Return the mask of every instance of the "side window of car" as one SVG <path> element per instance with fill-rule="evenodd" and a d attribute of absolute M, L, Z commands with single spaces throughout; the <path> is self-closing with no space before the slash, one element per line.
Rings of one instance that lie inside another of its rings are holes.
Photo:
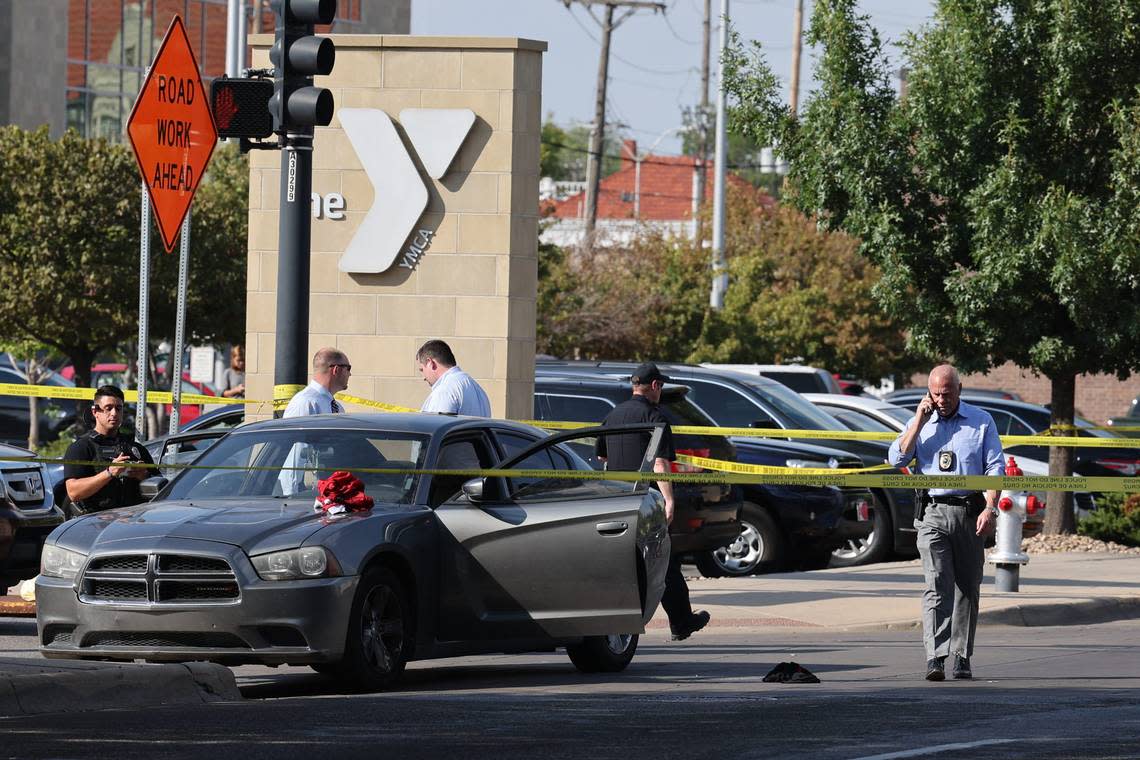
<path fill-rule="evenodd" d="M 489 448 L 483 438 L 473 437 L 444 441 L 434 467 L 436 469 L 487 469 L 493 466 Z M 460 475 L 432 475 L 428 501 L 430 506 L 435 507 L 460 495 L 462 486 L 472 476 Z"/>
<path fill-rule="evenodd" d="M 721 426 L 738 427 L 751 427 L 756 421 L 765 422 L 771 420 L 770 415 L 742 393 L 721 385 L 694 378 L 682 378 L 677 381 L 690 387 L 689 399 L 703 410 Z"/>
<path fill-rule="evenodd" d="M 997 431 L 999 435 L 1008 435 L 1013 417 L 1008 413 L 994 409 L 990 409 L 989 412 L 994 421 Z"/>
<path fill-rule="evenodd" d="M 545 501 L 596 498 L 628 493 L 634 489 L 634 484 L 613 481 L 572 479 L 554 475 L 545 477 L 513 478 L 508 479 L 508 493 L 511 500 L 520 503 L 540 502 Z M 575 465 L 571 455 L 561 447 L 574 447 L 574 441 L 537 450 L 515 464 L 511 465 L 511 469 L 549 469 L 561 471 L 577 470 L 582 464 Z"/>
<path fill-rule="evenodd" d="M 544 394 L 546 407 L 543 411 L 548 415 L 541 418 L 546 420 L 600 423 L 615 406 L 612 402 L 602 398 L 580 395 L 566 395 Z"/>

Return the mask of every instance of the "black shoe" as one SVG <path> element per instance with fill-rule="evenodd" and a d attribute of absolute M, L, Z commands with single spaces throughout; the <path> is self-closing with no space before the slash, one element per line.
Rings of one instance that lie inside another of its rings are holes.
<path fill-rule="evenodd" d="M 929 681 L 943 681 L 945 677 L 943 658 L 934 658 L 927 661 L 927 670 L 925 679 Z"/>
<path fill-rule="evenodd" d="M 953 677 L 956 679 L 972 679 L 972 673 L 969 658 L 959 655 L 955 655 L 955 662 L 953 670 Z"/>
<path fill-rule="evenodd" d="M 672 629 L 672 641 L 680 641 L 684 640 L 707 625 L 710 619 L 710 614 L 706 611 L 702 611 L 691 614 L 683 629 Z"/>

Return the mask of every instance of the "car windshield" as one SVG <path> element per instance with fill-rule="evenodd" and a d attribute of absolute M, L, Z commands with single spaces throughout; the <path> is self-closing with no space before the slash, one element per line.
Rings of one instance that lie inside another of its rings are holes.
<path fill-rule="evenodd" d="M 744 381 L 764 402 L 773 408 L 780 423 L 788 429 L 829 430 L 841 430 L 845 427 L 827 413 L 819 409 L 794 391 L 776 382 L 765 383 Z"/>
<path fill-rule="evenodd" d="M 428 436 L 388 431 L 298 428 L 292 430 L 235 432 L 222 439 L 174 481 L 165 499 L 225 499 L 280 498 L 315 499 L 317 482 L 338 470 L 347 470 L 363 481 L 365 493 L 378 502 L 406 504 L 412 502 L 419 476 L 406 473 L 367 472 L 360 469 L 417 469 L 422 467 Z"/>
<path fill-rule="evenodd" d="M 883 414 L 891 417 L 903 424 L 904 426 L 910 422 L 914 415 L 912 412 L 900 407 L 894 406 L 882 407 L 877 410 Z"/>

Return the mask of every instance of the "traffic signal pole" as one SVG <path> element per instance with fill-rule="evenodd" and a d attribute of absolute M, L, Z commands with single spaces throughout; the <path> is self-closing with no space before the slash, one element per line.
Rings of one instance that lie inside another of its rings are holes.
<path fill-rule="evenodd" d="M 275 349 L 274 400 L 287 400 L 307 384 L 307 367 L 309 312 L 311 216 L 310 203 L 312 179 L 312 134 L 290 133 L 285 138 L 281 157 L 276 338 Z"/>

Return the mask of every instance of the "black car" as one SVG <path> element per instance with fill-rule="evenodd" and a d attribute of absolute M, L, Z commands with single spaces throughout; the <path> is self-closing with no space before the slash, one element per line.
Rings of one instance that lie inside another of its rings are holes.
<path fill-rule="evenodd" d="M 10 395 L 0 395 L 0 444 L 25 445 L 28 441 L 30 422 L 29 400 L 26 396 Z M 55 440 L 74 423 L 76 419 L 74 402 L 39 397 L 38 401 L 39 441 L 46 442 Z M 26 385 L 28 380 L 23 373 L 9 366 L 0 366 L 0 383 Z M 53 373 L 42 384 L 64 387 L 73 387 L 72 383 Z"/>
<path fill-rule="evenodd" d="M 978 395 L 966 389 L 960 399 L 991 413 L 1000 435 L 1034 435 L 1048 430 L 1051 425 L 1051 413 L 1048 408 L 1023 402 Z M 1140 448 L 1119 447 L 1074 447 L 1073 471 L 1079 476 L 1120 476 L 1133 477 L 1140 473 Z M 1119 439 L 1121 435 L 1111 431 L 1099 429 L 1089 420 L 1077 417 L 1073 422 L 1078 428 L 1078 436 L 1108 439 Z M 1049 461 L 1049 446 L 1022 445 L 1005 448 L 1005 454 Z M 913 409 L 919 404 L 917 400 L 899 405 Z"/>
<path fill-rule="evenodd" d="M 657 362 L 658 367 L 675 382 L 689 387 L 688 398 L 719 426 L 783 429 L 829 430 L 849 432 L 845 426 L 779 382 L 752 374 L 677 363 Z M 914 492 L 910 489 L 884 489 L 872 488 L 871 519 L 873 530 L 862 540 L 838 548 L 831 560 L 832 566 L 851 566 L 878 562 L 895 553 L 912 556 L 917 554 L 914 520 Z M 555 373 L 627 377 L 636 365 L 628 362 L 605 362 L 542 360 L 536 363 L 536 374 Z M 865 467 L 885 464 L 889 443 L 876 441 L 836 441 L 827 441 L 827 447 L 856 456 Z M 753 438 L 732 438 L 738 447 L 745 441 L 757 441 Z"/>
<path fill-rule="evenodd" d="M 673 525 L 675 551 L 689 554 L 704 576 L 742 575 L 827 565 L 831 552 L 853 537 L 866 536 L 872 523 L 858 518 L 868 516 L 869 492 L 864 489 L 750 484 L 733 489 L 676 484 L 677 512 Z M 535 414 L 538 419 L 597 423 L 632 393 L 628 379 L 574 374 L 563 376 L 540 372 L 535 380 Z M 819 446 L 783 441 L 730 440 L 724 437 L 675 434 L 677 453 L 763 465 L 835 468 L 860 466 L 859 459 L 843 452 Z M 716 426 L 714 421 L 687 400 L 688 387 L 669 384 L 663 391 L 661 408 L 672 425 Z M 726 502 L 741 509 L 736 536 L 719 529 L 714 533 L 700 518 Z M 694 535 L 677 535 L 694 525 L 700 525 Z M 677 471 L 701 469 L 684 465 L 675 465 Z"/>
<path fill-rule="evenodd" d="M 34 453 L 29 450 L 0 444 L 0 540 L 0 596 L 9 587 L 38 573 L 43 542 L 55 527 L 64 521 L 64 515 L 56 505 L 46 470 L 40 463 L 3 459 L 33 457 Z"/>

